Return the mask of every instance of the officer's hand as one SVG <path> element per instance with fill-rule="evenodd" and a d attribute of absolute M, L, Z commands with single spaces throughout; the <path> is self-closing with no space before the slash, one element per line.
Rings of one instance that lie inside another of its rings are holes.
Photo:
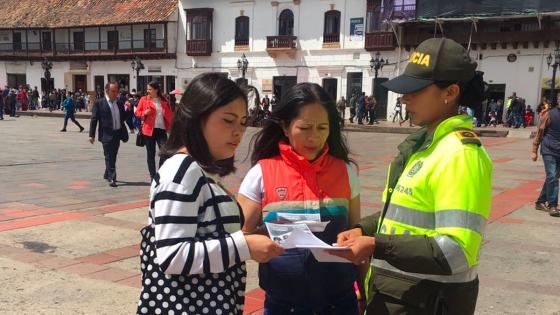
<path fill-rule="evenodd" d="M 90 137 L 89 140 L 89 141 L 92 145 L 93 143 L 94 145 L 95 139 L 94 137 Z"/>
<path fill-rule="evenodd" d="M 369 260 L 373 254 L 375 247 L 375 238 L 367 236 L 359 236 L 359 237 L 351 239 L 343 243 L 338 243 L 338 246 L 347 246 L 350 250 L 341 251 L 343 250 L 331 251 L 327 251 L 332 255 L 333 255 L 347 259 L 353 263 L 357 265 L 363 264 Z"/>
<path fill-rule="evenodd" d="M 342 232 L 337 235 L 337 244 L 341 244 L 349 240 L 362 236 L 362 232 L 361 228 L 356 228 Z"/>
<path fill-rule="evenodd" d="M 285 249 L 273 241 L 269 237 L 262 235 L 245 235 L 245 237 L 250 253 L 252 259 L 260 263 L 266 263 L 272 258 L 282 254 Z"/>
<path fill-rule="evenodd" d="M 538 157 L 537 153 L 532 153 L 531 156 L 532 161 L 535 161 L 536 162 L 538 158 Z"/>

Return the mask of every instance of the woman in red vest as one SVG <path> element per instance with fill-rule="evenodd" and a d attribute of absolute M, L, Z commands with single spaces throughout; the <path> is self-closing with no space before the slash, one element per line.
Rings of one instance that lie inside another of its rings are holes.
<path fill-rule="evenodd" d="M 147 96 L 142 97 L 135 112 L 136 116 L 143 121 L 142 126 L 142 133 L 146 140 L 147 160 L 148 167 L 151 179 L 153 179 L 156 173 L 155 159 L 156 149 L 156 143 L 160 150 L 167 140 L 167 133 L 169 132 L 171 123 L 173 117 L 173 113 L 169 104 L 166 99 L 162 96 L 161 88 L 158 82 L 153 81 L 147 84 Z M 160 157 L 159 166 L 164 162 Z"/>
<path fill-rule="evenodd" d="M 288 217 L 293 220 L 315 218 L 328 223 L 323 231 L 313 234 L 328 244 L 336 243 L 337 233 L 356 223 L 360 217 L 359 185 L 357 173 L 351 166 L 346 143 L 341 134 L 341 120 L 334 101 L 318 84 L 300 83 L 287 92 L 264 127 L 253 139 L 252 168 L 245 178 L 239 190 L 238 200 L 242 207 L 246 220 L 243 229 L 246 233 L 254 232 L 261 223 L 284 220 Z M 284 254 L 258 266 L 260 286 L 266 291 L 264 314 L 353 314 L 358 314 L 357 299 L 353 285 L 357 277 L 357 266 L 347 263 L 318 262 L 308 249 L 287 249 Z"/>

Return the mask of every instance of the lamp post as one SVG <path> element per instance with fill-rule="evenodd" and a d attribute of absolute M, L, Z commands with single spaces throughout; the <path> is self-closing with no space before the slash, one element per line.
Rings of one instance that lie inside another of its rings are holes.
<path fill-rule="evenodd" d="M 131 62 L 131 66 L 134 72 L 135 71 L 136 72 L 137 88 L 137 92 L 140 92 L 139 79 L 139 74 L 140 70 L 145 69 L 144 65 L 140 57 L 136 56 Z M 144 94 L 144 90 L 142 87 L 142 91 Z"/>
<path fill-rule="evenodd" d="M 558 68 L 560 65 L 560 48 L 556 48 L 554 52 L 554 57 L 550 52 L 546 59 L 549 69 L 552 65 L 553 70 L 553 74 L 551 86 L 552 90 L 552 102 L 553 106 L 557 106 L 557 95 L 555 87 L 556 83 L 556 72 Z"/>
<path fill-rule="evenodd" d="M 245 75 L 248 68 L 248 65 L 249 63 L 245 55 L 246 54 L 242 54 L 241 59 L 238 59 L 237 64 L 238 69 L 242 72 L 242 80 L 243 84 L 247 84 L 246 83 Z"/>
<path fill-rule="evenodd" d="M 41 65 L 44 72 L 44 76 L 46 81 L 45 83 L 45 87 L 47 99 L 50 92 L 50 81 L 51 75 L 50 70 L 52 69 L 53 65 L 45 56 L 44 58 Z"/>
<path fill-rule="evenodd" d="M 373 90 L 375 99 L 377 102 L 379 98 L 377 94 L 378 94 L 377 86 L 378 71 L 382 69 L 384 65 L 388 65 L 388 59 L 385 59 L 381 58 L 381 56 L 379 52 L 375 53 L 375 58 L 372 57 L 370 60 L 370 69 L 375 71 L 374 72 L 374 85 Z"/>

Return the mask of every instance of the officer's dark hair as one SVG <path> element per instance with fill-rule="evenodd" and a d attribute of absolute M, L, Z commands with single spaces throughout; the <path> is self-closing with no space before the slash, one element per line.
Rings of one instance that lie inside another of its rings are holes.
<path fill-rule="evenodd" d="M 266 121 L 263 128 L 252 138 L 250 147 L 254 149 L 251 156 L 251 162 L 254 166 L 259 160 L 274 157 L 280 154 L 278 145 L 280 141 L 290 142 L 284 133 L 283 127 L 288 125 L 297 117 L 304 106 L 314 103 L 319 103 L 324 107 L 328 114 L 329 126 L 329 135 L 326 142 L 329 146 L 329 154 L 346 162 L 350 162 L 349 156 L 349 151 L 345 140 L 341 133 L 342 121 L 337 110 L 335 102 L 327 92 L 320 85 L 313 83 L 299 83 L 288 90 L 272 113 L 270 119 Z"/>
<path fill-rule="evenodd" d="M 481 107 L 482 102 L 486 97 L 488 86 L 484 81 L 483 76 L 484 73 L 480 71 L 476 71 L 474 76 L 471 80 L 466 82 L 446 81 L 437 81 L 434 83 L 439 89 L 444 89 L 448 87 L 453 84 L 458 84 L 460 88 L 460 93 L 458 102 L 458 106 L 467 106 L 472 108 L 477 109 Z"/>
<path fill-rule="evenodd" d="M 238 99 L 242 99 L 247 106 L 247 98 L 245 92 L 234 82 L 224 77 L 219 73 L 204 73 L 194 78 L 187 86 L 179 104 L 175 107 L 174 116 L 171 125 L 169 138 L 161 155 L 165 159 L 171 157 L 182 147 L 186 147 L 189 155 L 207 172 L 224 176 L 229 174 L 235 171 L 234 162 L 234 157 L 228 159 L 215 161 L 211 154 L 202 130 L 202 124 L 208 117 L 212 113 L 218 109 Z"/>

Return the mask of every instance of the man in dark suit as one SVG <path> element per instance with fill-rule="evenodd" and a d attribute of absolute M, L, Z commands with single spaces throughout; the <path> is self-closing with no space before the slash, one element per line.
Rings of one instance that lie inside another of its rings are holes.
<path fill-rule="evenodd" d="M 105 97 L 96 100 L 92 110 L 91 120 L 89 134 L 89 141 L 92 145 L 95 141 L 95 133 L 99 122 L 98 140 L 102 143 L 105 159 L 105 169 L 104 178 L 109 182 L 111 187 L 117 187 L 116 180 L 116 159 L 121 140 L 124 142 L 128 141 L 128 133 L 124 123 L 125 117 L 124 106 L 117 104 L 118 86 L 117 82 L 108 82 L 105 87 Z"/>

